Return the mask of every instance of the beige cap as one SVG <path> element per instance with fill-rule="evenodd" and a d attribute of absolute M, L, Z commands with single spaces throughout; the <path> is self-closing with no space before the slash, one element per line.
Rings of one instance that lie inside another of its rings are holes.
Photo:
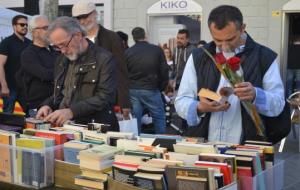
<path fill-rule="evenodd" d="M 91 2 L 81 0 L 81 1 L 78 2 L 73 5 L 72 10 L 72 16 L 75 17 L 82 15 L 88 14 L 95 10 L 96 8 L 95 4 Z"/>

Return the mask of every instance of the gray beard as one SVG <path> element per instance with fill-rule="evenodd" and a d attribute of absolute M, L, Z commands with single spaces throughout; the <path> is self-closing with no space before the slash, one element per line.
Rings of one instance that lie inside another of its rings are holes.
<path fill-rule="evenodd" d="M 79 42 L 77 49 L 78 47 L 78 53 L 74 53 L 70 55 L 65 55 L 70 61 L 74 61 L 77 60 L 80 55 L 84 52 L 83 47 L 84 46 L 80 43 Z"/>

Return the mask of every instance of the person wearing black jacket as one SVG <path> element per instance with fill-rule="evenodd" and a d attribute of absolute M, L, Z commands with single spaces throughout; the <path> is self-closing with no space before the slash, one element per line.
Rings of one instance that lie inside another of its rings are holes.
<path fill-rule="evenodd" d="M 138 120 L 139 132 L 141 131 L 141 120 L 143 109 L 147 108 L 149 111 L 153 119 L 153 123 L 155 127 L 155 133 L 160 134 L 165 133 L 165 116 L 164 105 L 162 101 L 160 91 L 162 91 L 168 83 L 168 66 L 162 49 L 157 46 L 150 44 L 146 41 L 145 32 L 143 28 L 137 27 L 132 30 L 133 39 L 136 43 L 135 45 L 125 51 L 125 59 L 127 66 L 130 84 L 130 98 L 132 105 L 134 114 Z"/>
<path fill-rule="evenodd" d="M 73 120 L 77 123 L 82 124 L 93 122 L 108 124 L 112 127 L 107 130 L 119 130 L 117 119 L 112 109 L 115 102 L 116 89 L 115 68 L 116 62 L 112 54 L 106 50 L 93 44 L 92 42 L 85 38 L 85 32 L 76 19 L 68 17 L 60 17 L 53 22 L 49 27 L 48 32 L 50 40 L 54 48 L 60 50 L 62 54 L 55 63 L 55 80 L 53 96 L 43 103 L 44 106 L 40 108 L 37 114 L 37 118 L 45 120 L 60 126 L 68 120 Z"/>
<path fill-rule="evenodd" d="M 22 83 L 21 88 L 26 104 L 26 108 L 27 115 L 32 115 L 28 113 L 33 113 L 34 109 L 37 109 L 44 100 L 51 96 L 53 92 L 54 74 L 54 63 L 59 54 L 59 52 L 53 50 L 49 45 L 47 38 L 47 31 L 49 24 L 47 17 L 41 15 L 37 15 L 33 16 L 29 22 L 29 29 L 32 35 L 33 40 L 33 44 L 31 44 L 25 49 L 21 55 L 21 66 L 20 77 L 22 77 L 18 80 Z"/>
<path fill-rule="evenodd" d="M 85 36 L 97 45 L 111 52 L 117 61 L 116 69 L 117 91 L 117 100 L 116 104 L 122 108 L 122 112 L 125 118 L 128 118 L 130 111 L 131 106 L 129 98 L 128 83 L 128 72 L 124 60 L 124 49 L 120 38 L 117 33 L 107 29 L 97 22 L 97 13 L 95 4 L 91 2 L 85 0 L 81 0 L 74 4 L 72 8 L 72 16 L 77 19 L 87 32 L 87 36 Z"/>

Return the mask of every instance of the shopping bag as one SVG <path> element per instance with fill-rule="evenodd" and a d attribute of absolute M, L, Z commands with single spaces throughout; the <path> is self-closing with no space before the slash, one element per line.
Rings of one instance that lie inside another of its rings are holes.
<path fill-rule="evenodd" d="M 131 118 L 128 120 L 124 120 L 124 119 L 119 121 L 119 124 L 120 132 L 130 132 L 134 133 L 134 135 L 138 136 L 138 130 L 137 119 L 132 117 L 131 113 L 129 116 Z"/>

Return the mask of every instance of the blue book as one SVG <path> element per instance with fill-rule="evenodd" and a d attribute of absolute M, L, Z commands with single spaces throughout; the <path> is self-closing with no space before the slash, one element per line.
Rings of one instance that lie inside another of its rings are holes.
<path fill-rule="evenodd" d="M 83 150 L 87 149 L 91 147 L 91 144 L 89 143 L 73 140 L 74 141 L 70 141 L 64 144 L 64 159 L 67 163 L 68 162 L 76 164 L 79 164 L 79 160 L 77 158 L 78 155 L 81 150 Z"/>
<path fill-rule="evenodd" d="M 76 149 L 72 148 L 64 147 L 64 159 L 65 161 L 70 163 L 79 164 L 79 159 L 77 159 L 77 157 L 80 151 L 81 151 L 80 149 Z"/>

